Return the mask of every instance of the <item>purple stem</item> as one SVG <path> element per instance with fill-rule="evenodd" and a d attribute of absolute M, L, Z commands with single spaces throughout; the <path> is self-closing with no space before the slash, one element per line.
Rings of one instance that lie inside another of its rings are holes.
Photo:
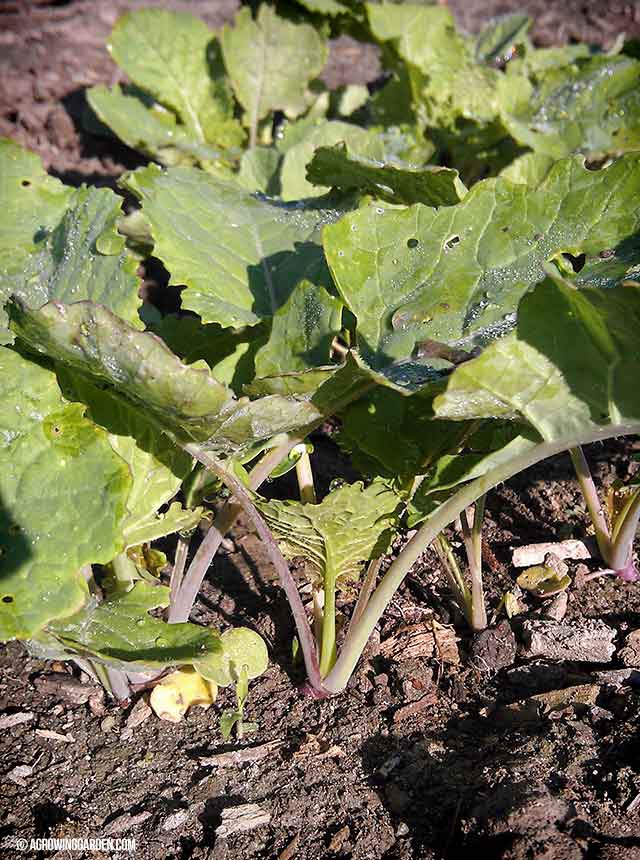
<path fill-rule="evenodd" d="M 175 595 L 171 600 L 168 616 L 168 623 L 179 623 L 187 621 L 198 594 L 207 571 L 225 535 L 229 530 L 242 510 L 242 505 L 228 501 L 216 517 L 195 554 L 187 571 Z M 251 488 L 256 489 L 260 486 L 300 440 L 298 437 L 292 437 L 281 445 L 269 451 L 252 470 L 249 475 Z"/>
<path fill-rule="evenodd" d="M 279 577 L 280 583 L 288 598 L 294 619 L 307 673 L 308 681 L 319 698 L 326 694 L 320 674 L 316 645 L 299 592 L 288 565 L 264 520 L 251 499 L 247 490 L 234 475 L 226 471 L 222 463 L 195 444 L 186 444 L 185 450 L 221 479 L 233 494 L 251 520 L 259 536 L 263 542 L 268 555 Z"/>

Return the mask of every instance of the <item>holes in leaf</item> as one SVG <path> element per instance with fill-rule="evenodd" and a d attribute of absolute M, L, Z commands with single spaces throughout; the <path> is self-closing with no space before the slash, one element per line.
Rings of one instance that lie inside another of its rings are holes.
<path fill-rule="evenodd" d="M 501 229 L 501 231 L 505 233 L 509 231 L 509 227 L 505 225 Z"/>
<path fill-rule="evenodd" d="M 586 259 L 586 255 L 582 254 L 575 256 L 569 253 L 564 253 L 563 255 L 566 260 L 570 263 L 574 273 L 579 273 L 584 266 Z"/>
<path fill-rule="evenodd" d="M 444 250 L 447 251 L 452 249 L 459 244 L 460 240 L 460 236 L 456 234 L 445 241 L 444 246 Z"/>
<path fill-rule="evenodd" d="M 615 250 L 613 249 L 606 249 L 601 251 L 598 255 L 600 259 L 608 259 L 614 256 L 615 256 Z"/>
<path fill-rule="evenodd" d="M 28 187 L 32 184 L 31 183 L 30 181 L 25 179 L 21 181 L 21 186 L 24 187 Z"/>
<path fill-rule="evenodd" d="M 407 247 L 410 249 L 414 249 L 419 246 L 419 241 L 415 238 L 411 238 L 407 240 Z"/>
<path fill-rule="evenodd" d="M 9 595 L 4 595 L 1 599 L 3 603 L 8 604 L 12 603 L 14 600 L 13 596 Z"/>
<path fill-rule="evenodd" d="M 62 429 L 60 425 L 54 424 L 52 425 L 51 426 L 51 430 L 52 434 L 58 436 L 62 434 Z"/>

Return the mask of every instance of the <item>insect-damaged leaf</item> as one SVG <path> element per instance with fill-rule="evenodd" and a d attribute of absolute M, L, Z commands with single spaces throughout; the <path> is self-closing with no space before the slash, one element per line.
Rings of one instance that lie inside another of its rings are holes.
<path fill-rule="evenodd" d="M 628 240 L 640 227 L 640 214 L 636 202 L 640 187 L 640 154 L 631 152 L 600 171 L 587 170 L 579 157 L 558 161 L 536 190 L 499 178 L 478 182 L 459 204 L 437 210 L 419 204 L 403 210 L 373 204 L 348 214 L 324 231 L 325 251 L 340 294 L 358 321 L 358 340 L 362 353 L 376 367 L 395 367 L 392 362 L 410 357 L 417 342 L 428 342 L 427 355 L 447 358 L 447 351 L 437 344 L 466 348 L 498 336 L 511 326 L 520 298 L 544 276 L 546 262 L 563 253 L 587 254 L 587 264 L 605 250 L 608 257 L 622 253 Z M 601 271 L 601 286 L 610 286 L 620 280 L 619 270 L 613 279 Z"/>

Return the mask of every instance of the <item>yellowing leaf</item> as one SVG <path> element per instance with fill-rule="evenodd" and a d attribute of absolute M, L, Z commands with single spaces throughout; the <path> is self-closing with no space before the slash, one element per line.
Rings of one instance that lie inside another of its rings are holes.
<path fill-rule="evenodd" d="M 163 678 L 153 689 L 150 698 L 150 706 L 159 718 L 170 722 L 177 723 L 181 721 L 190 707 L 196 705 L 206 709 L 214 702 L 217 696 L 217 686 L 214 682 L 208 681 L 192 669 L 181 669 Z"/>

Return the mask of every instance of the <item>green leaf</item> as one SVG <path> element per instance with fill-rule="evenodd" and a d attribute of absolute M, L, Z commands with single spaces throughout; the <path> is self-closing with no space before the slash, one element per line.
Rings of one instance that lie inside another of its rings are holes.
<path fill-rule="evenodd" d="M 431 355 L 438 354 L 437 343 L 469 347 L 497 336 L 510 326 L 520 298 L 544 276 L 546 262 L 563 253 L 593 257 L 624 242 L 639 229 L 640 213 L 635 203 L 640 187 L 640 154 L 625 155 L 604 170 L 588 171 L 578 157 L 557 162 L 539 187 L 533 190 L 499 178 L 479 182 L 457 205 L 436 210 L 419 205 L 401 210 L 372 205 L 350 213 L 324 230 L 325 251 L 340 295 L 358 320 L 358 342 L 365 358 L 377 369 L 410 356 L 416 342 L 429 341 Z M 446 349 L 439 352 L 446 359 Z"/>
<path fill-rule="evenodd" d="M 379 557 L 387 550 L 393 537 L 400 510 L 400 499 L 384 481 L 374 481 L 366 490 L 361 482 L 343 486 L 330 492 L 320 504 L 304 504 L 300 502 L 258 499 L 257 504 L 287 558 L 304 557 L 310 578 L 328 588 L 357 578 L 363 561 Z"/>
<path fill-rule="evenodd" d="M 219 454 L 240 454 L 262 440 L 292 429 L 304 426 L 320 417 L 315 406 L 307 401 L 276 396 L 250 402 L 245 398 L 237 399 L 228 388 L 216 380 L 206 367 L 184 365 L 156 335 L 135 330 L 101 306 L 84 301 L 66 306 L 51 303 L 36 312 L 14 304 L 12 308 L 12 327 L 30 347 L 89 376 L 94 383 L 105 384 L 127 402 L 142 410 L 144 416 L 181 443 L 206 441 L 208 449 Z"/>
<path fill-rule="evenodd" d="M 227 630 L 220 637 L 222 649 L 215 653 L 210 654 L 194 663 L 195 668 L 205 679 L 213 681 L 220 686 L 227 686 L 238 681 L 244 668 L 247 679 L 254 679 L 266 671 L 268 664 L 268 652 L 264 641 L 260 635 L 247 628 L 238 627 Z"/>
<path fill-rule="evenodd" d="M 408 397 L 388 389 L 378 388 L 350 406 L 341 414 L 341 430 L 338 440 L 341 447 L 348 452 L 355 467 L 367 475 L 381 475 L 402 480 L 426 473 L 442 453 L 454 447 L 456 442 L 468 434 L 467 428 L 450 422 L 433 422 L 433 414 L 429 402 L 419 395 Z"/>
<path fill-rule="evenodd" d="M 113 57 L 135 84 L 152 95 L 155 100 L 176 113 L 189 137 L 201 143 L 212 143 L 224 146 L 239 145 L 242 141 L 242 130 L 233 118 L 233 99 L 224 75 L 219 48 L 212 31 L 199 19 L 189 14 L 158 9 L 140 9 L 125 14 L 118 21 L 110 37 L 109 48 Z"/>
<path fill-rule="evenodd" d="M 276 148 L 257 147 L 243 153 L 237 178 L 239 183 L 250 192 L 258 191 L 271 196 L 279 196 L 280 189 L 279 168 L 280 170 L 281 155 Z"/>
<path fill-rule="evenodd" d="M 87 99 L 100 120 L 110 128 L 116 136 L 132 148 L 140 151 L 166 165 L 201 163 L 205 168 L 221 163 L 222 152 L 212 145 L 199 142 L 184 126 L 178 125 L 174 114 L 158 105 L 148 105 L 137 95 L 126 93 L 117 85 L 110 90 L 100 85 L 87 91 Z M 217 139 L 220 147 L 242 145 L 244 133 L 239 125 L 230 122 L 228 126 L 220 127 Z"/>
<path fill-rule="evenodd" d="M 429 206 L 453 205 L 463 198 L 466 191 L 455 170 L 435 166 L 417 167 L 401 162 L 377 162 L 352 153 L 345 144 L 339 144 L 331 148 L 325 147 L 318 148 L 307 168 L 307 180 L 316 185 L 332 186 L 345 190 L 355 190 L 395 204 L 407 204 L 422 203 Z"/>
<path fill-rule="evenodd" d="M 375 38 L 382 42 L 393 41 L 400 56 L 408 63 L 424 71 L 440 76 L 452 75 L 471 53 L 469 47 L 463 38 L 457 33 L 452 13 L 442 6 L 423 6 L 407 4 L 397 5 L 386 4 L 376 5 L 368 3 L 366 8 L 371 30 Z"/>
<path fill-rule="evenodd" d="M 382 41 L 392 41 L 400 57 L 407 63 L 407 81 L 417 113 L 425 124 L 439 129 L 449 128 L 459 135 L 460 120 L 484 124 L 489 123 L 497 117 L 499 112 L 497 86 L 501 76 L 497 71 L 475 62 L 473 44 L 456 31 L 452 13 L 442 6 L 422 7 L 409 5 L 393 6 L 386 4 L 375 6 L 368 4 L 367 11 L 372 31 L 375 37 Z"/>
<path fill-rule="evenodd" d="M 255 373 L 257 377 L 270 376 L 329 364 L 331 344 L 334 336 L 342 329 L 342 302 L 328 293 L 323 287 L 303 281 L 295 287 L 288 300 L 274 315 L 269 339 L 265 345 L 259 348 L 255 360 Z"/>
<path fill-rule="evenodd" d="M 598 56 L 575 61 L 571 66 L 549 69 L 530 79 L 521 75 L 506 75 L 500 83 L 499 90 L 502 120 L 514 139 L 538 152 L 558 159 L 577 151 L 595 157 L 637 149 L 640 145 L 640 62 L 623 56 Z"/>
<path fill-rule="evenodd" d="M 556 161 L 550 156 L 534 152 L 528 152 L 518 157 L 506 167 L 500 171 L 500 176 L 514 183 L 527 185 L 532 188 L 537 188 L 547 176 Z"/>
<path fill-rule="evenodd" d="M 0 230 L 0 307 L 13 293 L 35 308 L 52 299 L 75 301 L 88 298 L 103 304 L 133 324 L 141 326 L 137 312 L 140 302 L 137 294 L 139 285 L 136 275 L 137 261 L 126 252 L 124 238 L 117 233 L 116 224 L 121 213 L 120 200 L 110 189 L 85 188 L 68 189 L 46 176 L 36 158 L 13 145 L 0 143 L 0 205 L 4 214 Z M 0 343 L 12 342 L 6 326 L 6 313 L 0 308 Z"/>
<path fill-rule="evenodd" d="M 111 448 L 107 434 L 83 416 L 83 408 L 63 400 L 54 374 L 6 348 L 0 348 L 0 442 L 0 639 L 29 638 L 50 620 L 75 613 L 86 599 L 87 589 L 79 568 L 89 563 L 106 563 L 123 549 L 122 529 L 131 482 L 128 466 Z"/>
<path fill-rule="evenodd" d="M 151 330 L 163 339 L 173 352 L 186 364 L 192 364 L 202 360 L 206 362 L 217 380 L 230 386 L 236 392 L 241 391 L 243 385 L 250 382 L 255 376 L 255 353 L 267 339 L 267 333 L 258 327 L 246 327 L 238 329 L 223 328 L 216 324 L 203 325 L 197 317 L 168 315 L 151 325 Z"/>
<path fill-rule="evenodd" d="M 531 22 L 527 15 L 520 13 L 512 13 L 499 16 L 491 20 L 478 36 L 475 43 L 475 57 L 477 62 L 499 65 L 507 62 L 512 56 L 518 46 L 527 43 L 527 35 Z"/>
<path fill-rule="evenodd" d="M 248 8 L 241 9 L 237 14 L 233 28 L 226 26 L 221 32 L 221 42 L 225 65 L 236 96 L 246 112 L 245 123 L 254 133 L 259 121 L 272 111 L 281 110 L 291 117 L 299 115 L 307 108 L 307 87 L 310 81 L 319 75 L 326 62 L 328 54 L 326 42 L 312 26 L 293 22 L 279 17 L 271 6 L 263 3 L 259 8 L 257 17 L 254 21 Z"/>
<path fill-rule="evenodd" d="M 547 279 L 521 302 L 516 331 L 491 345 L 477 358 L 457 368 L 449 379 L 446 391 L 434 400 L 435 415 L 456 420 L 488 416 L 511 418 L 527 422 L 547 441 L 573 436 L 577 438 L 586 429 L 611 423 L 619 425 L 640 417 L 640 401 L 637 396 L 637 380 L 640 367 L 637 345 L 637 335 L 640 322 L 640 288 L 635 286 L 577 290 L 570 286 Z"/>
<path fill-rule="evenodd" d="M 316 187 L 319 183 L 313 184 L 305 178 L 305 169 L 312 159 L 317 148 L 325 146 L 331 146 L 340 142 L 346 143 L 359 155 L 380 161 L 385 157 L 384 142 L 379 134 L 345 122 L 320 120 L 306 127 L 305 133 L 298 142 L 288 148 L 284 156 L 281 173 L 281 197 L 286 200 L 295 200 L 314 196 L 328 191 L 330 183 L 321 188 Z"/>
<path fill-rule="evenodd" d="M 143 413 L 135 410 L 110 392 L 93 385 L 83 376 L 72 371 L 61 369 L 59 377 L 66 399 L 80 401 L 88 406 L 88 416 L 97 424 L 107 430 L 112 448 L 128 465 L 133 480 L 127 500 L 127 516 L 123 523 L 123 531 L 126 547 L 135 546 L 196 525 L 201 517 L 202 510 L 185 511 L 175 502 L 165 514 L 158 515 L 159 509 L 173 498 L 192 468 L 191 458 L 175 446 L 170 439 L 149 422 Z"/>
<path fill-rule="evenodd" d="M 136 583 L 130 591 L 116 593 L 99 605 L 93 601 L 73 616 L 49 625 L 46 631 L 58 639 L 68 652 L 96 658 L 111 665 L 123 664 L 126 669 L 145 669 L 177 665 L 193 664 L 204 657 L 217 655 L 222 652 L 220 637 L 208 628 L 189 623 L 170 624 L 148 614 L 152 610 L 169 606 L 169 588 L 141 581 Z"/>
<path fill-rule="evenodd" d="M 171 283 L 188 287 L 182 293 L 182 306 L 198 313 L 204 323 L 217 322 L 224 326 L 253 325 L 273 315 L 286 301 L 297 283 L 304 279 L 330 288 L 331 280 L 319 242 L 319 228 L 339 217 L 340 213 L 314 201 L 304 206 L 283 204 L 251 195 L 235 183 L 218 180 L 195 169 L 176 168 L 164 171 L 152 166 L 129 175 L 126 186 L 140 198 L 154 238 L 154 255 L 161 259 L 171 274 Z"/>
<path fill-rule="evenodd" d="M 44 236 L 52 232 L 62 219 L 74 191 L 46 173 L 38 156 L 8 139 L 0 139 L 0 202 L 2 206 L 3 217 L 0 221 L 0 275 L 4 278 L 7 274 L 20 271 L 26 259 L 36 251 Z"/>

